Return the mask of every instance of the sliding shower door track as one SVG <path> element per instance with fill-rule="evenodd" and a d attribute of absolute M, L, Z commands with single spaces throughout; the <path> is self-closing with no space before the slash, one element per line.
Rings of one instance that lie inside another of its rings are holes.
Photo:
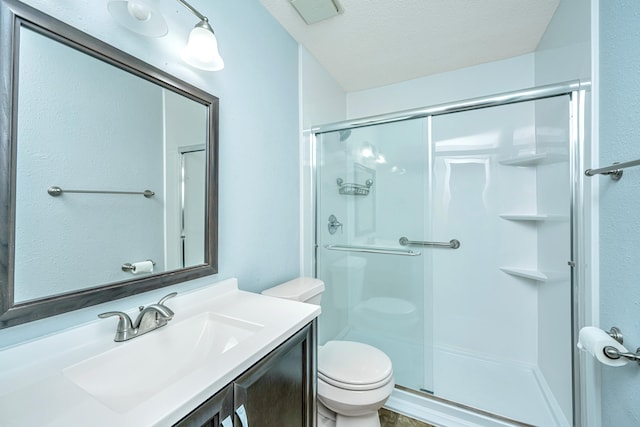
<path fill-rule="evenodd" d="M 469 406 L 465 405 L 461 403 L 442 398 L 433 394 L 433 392 L 425 390 L 416 390 L 395 384 L 395 388 L 402 391 L 419 396 L 425 399 L 436 401 L 441 403 L 461 410 L 466 411 L 502 422 L 511 424 L 515 427 L 536 427 L 535 425 L 523 423 L 506 417 Z M 425 421 L 429 423 L 429 420 Z"/>

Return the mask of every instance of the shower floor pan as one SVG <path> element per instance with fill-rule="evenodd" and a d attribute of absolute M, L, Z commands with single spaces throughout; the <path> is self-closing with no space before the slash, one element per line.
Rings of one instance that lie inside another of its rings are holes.
<path fill-rule="evenodd" d="M 434 370 L 433 389 L 437 397 L 485 412 L 535 426 L 566 427 L 570 425 L 552 394 L 549 392 L 543 377 L 534 367 L 482 358 L 448 349 L 436 349 L 434 353 Z M 425 363 L 417 358 L 423 353 L 417 347 L 412 351 L 408 350 L 405 342 L 400 345 L 390 338 L 363 331 L 351 330 L 338 339 L 359 341 L 374 345 L 387 353 L 393 361 L 396 384 L 408 389 L 417 390 L 421 389 L 423 385 L 415 383 L 420 375 L 408 370 Z M 440 418 L 444 403 L 429 402 L 428 398 L 405 392 L 396 390 L 386 406 L 415 418 L 447 427 L 472 426 L 474 415 L 453 407 L 447 409 L 452 412 L 444 417 L 448 421 L 445 425 Z M 478 416 L 477 426 L 516 426 L 521 424 L 497 420 L 488 424 L 489 420 L 484 416 Z M 467 421 L 455 421 L 456 412 Z"/>

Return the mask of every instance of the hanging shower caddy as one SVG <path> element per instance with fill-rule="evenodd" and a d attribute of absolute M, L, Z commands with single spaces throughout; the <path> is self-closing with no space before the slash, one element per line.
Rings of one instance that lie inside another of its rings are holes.
<path fill-rule="evenodd" d="M 367 179 L 364 184 L 349 183 L 345 183 L 342 178 L 337 178 L 336 182 L 339 188 L 339 194 L 344 195 L 366 196 L 369 194 L 370 188 L 373 184 L 373 179 Z"/>

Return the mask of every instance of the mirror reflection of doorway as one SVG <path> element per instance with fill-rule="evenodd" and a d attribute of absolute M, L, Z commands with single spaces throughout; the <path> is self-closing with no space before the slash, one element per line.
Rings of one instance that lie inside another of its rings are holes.
<path fill-rule="evenodd" d="M 203 215 L 205 208 L 206 152 L 204 146 L 180 147 L 180 221 L 181 225 L 180 236 L 181 244 L 180 255 L 182 268 L 201 264 L 204 258 L 205 238 Z"/>

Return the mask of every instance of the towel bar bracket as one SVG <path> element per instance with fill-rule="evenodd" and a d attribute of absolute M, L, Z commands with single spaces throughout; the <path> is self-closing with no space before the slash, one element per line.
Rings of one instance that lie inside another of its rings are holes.
<path fill-rule="evenodd" d="M 585 171 L 585 175 L 588 176 L 593 176 L 599 174 L 605 175 L 609 175 L 611 179 L 615 181 L 619 181 L 622 177 L 624 172 L 622 169 L 616 169 L 608 171 L 601 172 L 597 172 L 597 170 L 588 169 L 586 170 Z M 612 164 L 612 166 L 618 165 L 620 163 L 618 162 Z"/>
<path fill-rule="evenodd" d="M 609 166 L 597 169 L 588 169 L 584 172 L 586 176 L 593 176 L 599 174 L 605 175 L 609 175 L 613 181 L 617 181 L 621 179 L 623 175 L 623 169 L 631 167 L 640 165 L 640 159 L 621 163 L 620 162 L 616 162 Z"/>

